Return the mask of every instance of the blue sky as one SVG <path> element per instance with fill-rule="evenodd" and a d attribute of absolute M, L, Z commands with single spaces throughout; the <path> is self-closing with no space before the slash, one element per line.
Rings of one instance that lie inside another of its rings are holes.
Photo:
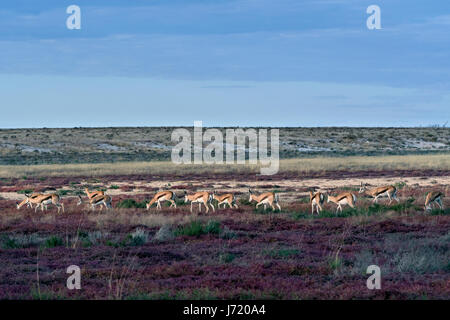
<path fill-rule="evenodd" d="M 7 0 L 0 3 L 0 64 L 1 128 L 30 127 L 117 126 L 192 126 L 194 120 L 202 120 L 205 126 L 421 126 L 445 123 L 450 117 L 450 2 L 442 0 L 429 1 L 301 0 L 162 0 L 57 1 Z M 67 30 L 65 23 L 67 18 L 66 7 L 72 4 L 80 5 L 82 18 L 81 30 Z M 371 3 L 381 7 L 381 30 L 368 30 L 366 26 L 366 9 Z"/>

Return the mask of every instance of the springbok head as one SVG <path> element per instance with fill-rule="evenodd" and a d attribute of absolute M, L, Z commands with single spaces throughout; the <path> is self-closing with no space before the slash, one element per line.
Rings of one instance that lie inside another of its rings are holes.
<path fill-rule="evenodd" d="M 248 188 L 249 196 L 249 202 L 253 201 L 252 200 L 252 197 L 253 193 L 250 188 L 249 190 Z"/>
<path fill-rule="evenodd" d="M 363 184 L 363 182 L 360 183 L 360 188 L 359 193 L 362 193 L 366 191 L 366 188 L 367 184 Z"/>

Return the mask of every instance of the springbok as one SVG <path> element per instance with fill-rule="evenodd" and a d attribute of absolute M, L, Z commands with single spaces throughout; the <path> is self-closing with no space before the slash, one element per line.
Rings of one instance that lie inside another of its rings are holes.
<path fill-rule="evenodd" d="M 195 194 L 191 195 L 185 195 L 185 203 L 191 202 L 191 206 L 190 210 L 192 214 L 193 208 L 192 210 L 193 203 L 199 203 L 199 212 L 201 212 L 201 204 L 203 203 L 206 208 L 206 213 L 208 213 L 209 212 L 208 203 L 212 208 L 215 213 L 215 209 L 211 202 L 214 196 L 210 193 L 205 191 L 203 192 L 196 192 Z"/>
<path fill-rule="evenodd" d="M 227 203 L 229 207 L 229 208 L 236 207 L 234 208 L 238 208 L 234 195 L 230 193 L 221 195 L 217 195 L 214 190 L 213 195 L 213 199 L 217 200 L 218 202 L 218 207 L 219 209 L 221 204 L 225 205 L 224 206 L 223 208 L 226 208 Z"/>
<path fill-rule="evenodd" d="M 273 211 L 275 211 L 276 210 L 274 204 L 275 204 L 281 212 L 281 208 L 279 204 L 279 199 L 278 195 L 273 192 L 268 192 L 257 195 L 253 194 L 253 193 L 249 188 L 249 202 L 255 201 L 257 203 L 256 206 L 257 209 L 259 205 L 263 204 L 264 206 L 264 210 L 266 210 L 267 206 L 267 204 L 271 206 Z"/>
<path fill-rule="evenodd" d="M 445 209 L 444 208 L 442 203 L 442 199 L 441 199 L 444 195 L 442 192 L 438 191 L 431 191 L 433 192 L 428 192 L 426 196 L 425 205 L 424 204 L 425 211 L 431 211 L 432 209 L 432 204 L 434 203 L 438 205 L 441 210 Z"/>
<path fill-rule="evenodd" d="M 39 193 L 34 193 L 30 195 L 24 195 L 27 197 L 19 203 L 17 203 L 17 209 L 20 209 L 23 205 L 27 204 L 28 209 L 29 208 L 33 208 L 33 206 L 29 199 L 36 198 L 38 196 L 43 195 Z"/>
<path fill-rule="evenodd" d="M 352 208 L 355 208 L 356 198 L 355 194 L 349 192 L 345 192 L 340 194 L 336 196 L 332 196 L 328 195 L 327 198 L 327 203 L 332 202 L 338 205 L 338 206 L 336 210 L 336 215 L 340 210 L 342 213 L 342 205 L 348 205 Z"/>
<path fill-rule="evenodd" d="M 102 196 L 105 195 L 104 191 L 100 190 L 91 192 L 89 192 L 89 190 L 86 186 L 85 190 L 86 196 L 87 194 L 88 199 L 91 199 L 97 196 L 102 195 Z"/>
<path fill-rule="evenodd" d="M 367 184 L 363 185 L 361 181 L 359 193 L 362 193 L 374 198 L 372 202 L 377 203 L 378 198 L 386 194 L 389 199 L 389 203 L 390 205 L 393 199 L 399 202 L 399 200 L 397 197 L 397 191 L 396 187 L 392 185 L 379 187 L 368 190 L 366 189 Z"/>
<path fill-rule="evenodd" d="M 48 204 L 52 204 L 56 206 L 58 210 L 58 214 L 60 211 L 62 207 L 63 212 L 65 211 L 64 206 L 64 204 L 59 200 L 61 200 L 59 195 L 55 194 L 43 194 L 32 197 L 29 195 L 24 195 L 28 198 L 16 205 L 19 210 L 20 208 L 24 203 L 37 204 L 35 208 L 35 213 L 39 207 L 41 207 L 41 211 L 44 211 L 44 206 L 46 211 L 47 210 L 47 206 Z"/>
<path fill-rule="evenodd" d="M 112 198 L 108 195 L 98 195 L 88 200 L 89 204 L 88 205 L 89 208 L 89 205 L 94 212 L 96 206 L 100 206 L 100 210 L 102 210 L 102 204 L 106 209 L 110 209 L 112 208 L 111 201 L 112 203 Z M 79 194 L 78 196 L 79 200 L 77 204 L 77 205 L 81 205 L 83 202 L 83 200 Z"/>
<path fill-rule="evenodd" d="M 319 215 L 322 210 L 322 206 L 324 202 L 325 198 L 323 193 L 320 192 L 314 193 L 311 191 L 309 191 L 310 199 L 312 214 L 314 214 L 315 208 L 318 215 Z"/>
<path fill-rule="evenodd" d="M 171 203 L 170 207 L 172 207 L 172 206 L 176 208 L 175 198 L 176 196 L 174 192 L 170 191 L 159 191 L 161 192 L 157 192 L 150 202 L 146 205 L 147 210 L 149 210 L 152 205 L 156 202 L 157 206 L 160 210 L 162 209 L 161 204 L 161 202 L 165 201 L 169 201 Z"/>

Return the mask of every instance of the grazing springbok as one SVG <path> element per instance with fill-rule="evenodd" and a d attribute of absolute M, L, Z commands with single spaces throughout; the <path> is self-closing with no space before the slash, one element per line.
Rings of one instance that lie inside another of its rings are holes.
<path fill-rule="evenodd" d="M 355 194 L 349 192 L 345 192 L 340 194 L 336 196 L 332 196 L 328 195 L 327 198 L 327 203 L 332 202 L 338 205 L 338 206 L 336 210 L 336 215 L 340 210 L 342 213 L 342 205 L 348 205 L 352 208 L 355 208 L 356 198 Z"/>
<path fill-rule="evenodd" d="M 315 208 L 318 215 L 319 215 L 322 210 L 322 206 L 324 202 L 325 198 L 323 193 L 320 192 L 314 193 L 311 191 L 309 191 L 310 199 L 312 214 L 314 214 Z"/>
<path fill-rule="evenodd" d="M 102 196 L 105 195 L 105 192 L 101 190 L 90 192 L 89 191 L 89 190 L 86 186 L 85 190 L 86 196 L 87 194 L 88 199 L 91 199 L 97 196 L 102 195 Z"/>
<path fill-rule="evenodd" d="M 111 209 L 112 207 L 111 202 L 112 204 L 112 198 L 108 195 L 98 195 L 88 200 L 88 207 L 95 211 L 95 206 L 100 206 L 100 210 L 102 210 L 102 205 L 107 209 Z M 83 202 L 83 200 L 79 194 L 78 196 L 79 200 L 77 204 L 77 205 L 81 205 Z"/>
<path fill-rule="evenodd" d="M 203 192 L 196 192 L 195 194 L 191 195 L 185 195 L 185 203 L 191 202 L 191 206 L 190 210 L 192 214 L 193 210 L 193 203 L 198 203 L 199 205 L 199 212 L 201 212 L 201 204 L 203 203 L 206 209 L 206 213 L 208 213 L 209 212 L 208 203 L 212 208 L 215 213 L 215 209 L 211 202 L 213 198 L 213 194 L 205 191 Z"/>
<path fill-rule="evenodd" d="M 441 210 L 445 209 L 444 208 L 442 203 L 442 199 L 441 199 L 444 195 L 442 192 L 438 191 L 431 191 L 433 192 L 428 192 L 426 196 L 425 205 L 424 204 L 425 211 L 431 211 L 432 209 L 432 204 L 434 203 L 438 205 Z"/>
<path fill-rule="evenodd" d="M 52 204 L 56 206 L 58 210 L 58 214 L 62 208 L 63 213 L 65 211 L 64 208 L 64 204 L 59 200 L 61 200 L 59 195 L 55 194 L 45 194 L 35 195 L 33 198 L 32 195 L 28 195 L 26 194 L 27 199 L 26 199 L 19 204 L 17 204 L 17 208 L 20 209 L 20 208 L 23 204 L 28 203 L 32 206 L 32 204 L 36 204 L 35 211 L 36 212 L 39 207 L 41 207 L 41 211 L 44 211 L 44 206 L 46 211 L 47 210 L 47 206 L 48 204 Z"/>
<path fill-rule="evenodd" d="M 24 195 L 27 197 L 19 203 L 17 203 L 17 209 L 20 209 L 23 205 L 27 204 L 28 209 L 29 208 L 33 208 L 33 206 L 29 199 L 36 198 L 38 196 L 43 195 L 39 193 L 34 193 L 30 195 Z"/>
<path fill-rule="evenodd" d="M 229 208 L 236 207 L 234 208 L 238 208 L 234 195 L 230 193 L 221 195 L 217 195 L 214 190 L 213 196 L 213 200 L 214 199 L 218 201 L 218 207 L 219 209 L 221 204 L 225 205 L 224 206 L 223 208 L 225 208 L 228 203 Z"/>
<path fill-rule="evenodd" d="M 249 202 L 255 201 L 257 204 L 256 203 L 256 208 L 258 208 L 262 203 L 264 206 L 264 210 L 266 210 L 267 204 L 271 206 L 273 211 L 275 211 L 276 210 L 274 204 L 275 204 L 281 212 L 281 208 L 279 204 L 279 199 L 278 195 L 273 192 L 268 192 L 257 195 L 253 194 L 253 193 L 249 188 Z"/>
<path fill-rule="evenodd" d="M 175 199 L 176 197 L 175 193 L 171 191 L 159 191 L 161 192 L 157 192 L 150 202 L 146 205 L 147 210 L 149 210 L 151 206 L 155 203 L 157 204 L 157 208 L 162 209 L 161 204 L 161 202 L 168 201 L 171 203 L 170 207 L 176 207 Z"/>
<path fill-rule="evenodd" d="M 399 202 L 399 200 L 397 197 L 397 191 L 396 187 L 392 185 L 379 187 L 368 190 L 366 189 L 367 184 L 363 185 L 362 181 L 361 183 L 359 193 L 362 193 L 374 198 L 373 201 L 376 204 L 379 197 L 385 195 L 390 199 L 389 203 L 390 205 L 393 199 Z"/>

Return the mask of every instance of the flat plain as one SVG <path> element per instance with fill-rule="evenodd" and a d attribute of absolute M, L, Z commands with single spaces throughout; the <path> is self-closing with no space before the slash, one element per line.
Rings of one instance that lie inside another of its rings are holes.
<path fill-rule="evenodd" d="M 450 219 L 449 200 L 450 158 L 446 150 L 437 152 L 368 156 L 364 154 L 346 155 L 319 154 L 281 160 L 279 174 L 261 177 L 257 166 L 176 166 L 166 161 L 145 162 L 133 157 L 133 162 L 96 163 L 45 163 L 46 152 L 37 152 L 37 165 L 26 164 L 30 160 L 17 158 L 14 165 L 0 165 L 0 299 L 450 299 Z M 233 193 L 237 198 L 238 209 L 222 208 L 206 213 L 195 205 L 193 214 L 183 200 L 183 196 L 200 190 Z M 353 192 L 357 197 L 356 209 L 345 207 L 342 213 L 335 214 L 336 205 L 326 202 L 321 215 L 311 215 L 308 192 L 312 189 L 333 195 L 342 192 Z M 31 192 L 59 193 L 65 206 L 65 212 L 60 214 L 51 206 L 44 212 L 24 207 L 18 210 L 15 204 Z M 77 206 L 79 194 L 85 200 L 84 187 L 93 190 L 103 190 L 113 198 L 113 210 L 91 211 L 84 204 Z M 358 192 L 361 181 L 373 187 L 389 184 L 397 188 L 400 201 L 389 204 L 385 197 L 376 204 Z M 279 195 L 282 211 L 264 210 L 249 202 L 249 187 L 256 193 L 271 191 Z M 145 205 L 157 190 L 172 189 L 177 195 L 177 208 L 145 209 Z M 428 213 L 423 209 L 425 194 L 430 191 L 444 192 L 444 210 L 434 209 Z M 81 290 L 70 290 L 66 288 L 67 268 L 70 264 L 81 267 Z M 369 290 L 366 285 L 368 266 L 374 264 L 381 268 L 381 290 Z M 15 132 L 17 137 L 27 136 L 25 131 Z M 99 140 L 99 132 L 92 138 Z"/>
<path fill-rule="evenodd" d="M 199 174 L 169 177 L 151 175 L 87 177 L 14 178 L 2 179 L 0 188 L 0 298 L 7 299 L 392 299 L 450 299 L 450 209 L 425 212 L 423 206 L 425 192 L 432 190 L 442 190 L 448 195 L 448 172 L 415 170 L 413 174 L 398 176 L 398 172 L 360 172 L 351 176 L 322 172 L 264 178 L 249 175 L 233 174 L 212 176 Z M 196 204 L 192 214 L 182 200 L 183 192 L 192 193 L 199 190 L 234 193 L 238 199 L 239 209 L 218 209 L 214 212 L 199 212 Z M 344 191 L 354 191 L 358 198 L 356 209 L 345 208 L 343 213 L 334 214 L 335 206 L 326 203 L 321 215 L 312 215 L 307 194 L 310 187 L 334 194 Z M 44 212 L 24 208 L 17 210 L 14 204 L 30 191 L 56 192 L 62 195 L 66 211 L 58 215 L 54 207 Z M 388 204 L 385 198 L 375 205 L 357 193 L 359 181 L 375 186 L 385 183 L 394 184 L 399 188 L 400 203 Z M 92 211 L 83 206 L 77 206 L 77 196 L 84 186 L 104 190 L 113 197 L 113 210 Z M 257 192 L 274 191 L 280 196 L 281 212 L 257 210 L 248 201 L 248 187 Z M 173 189 L 179 196 L 177 208 L 145 209 L 145 204 L 159 189 Z M 369 290 L 366 286 L 366 267 L 372 264 L 379 265 L 382 271 L 382 290 Z M 80 266 L 82 273 L 82 290 L 66 289 L 66 268 L 72 264 Z M 450 203 L 444 198 L 446 209 Z"/>

